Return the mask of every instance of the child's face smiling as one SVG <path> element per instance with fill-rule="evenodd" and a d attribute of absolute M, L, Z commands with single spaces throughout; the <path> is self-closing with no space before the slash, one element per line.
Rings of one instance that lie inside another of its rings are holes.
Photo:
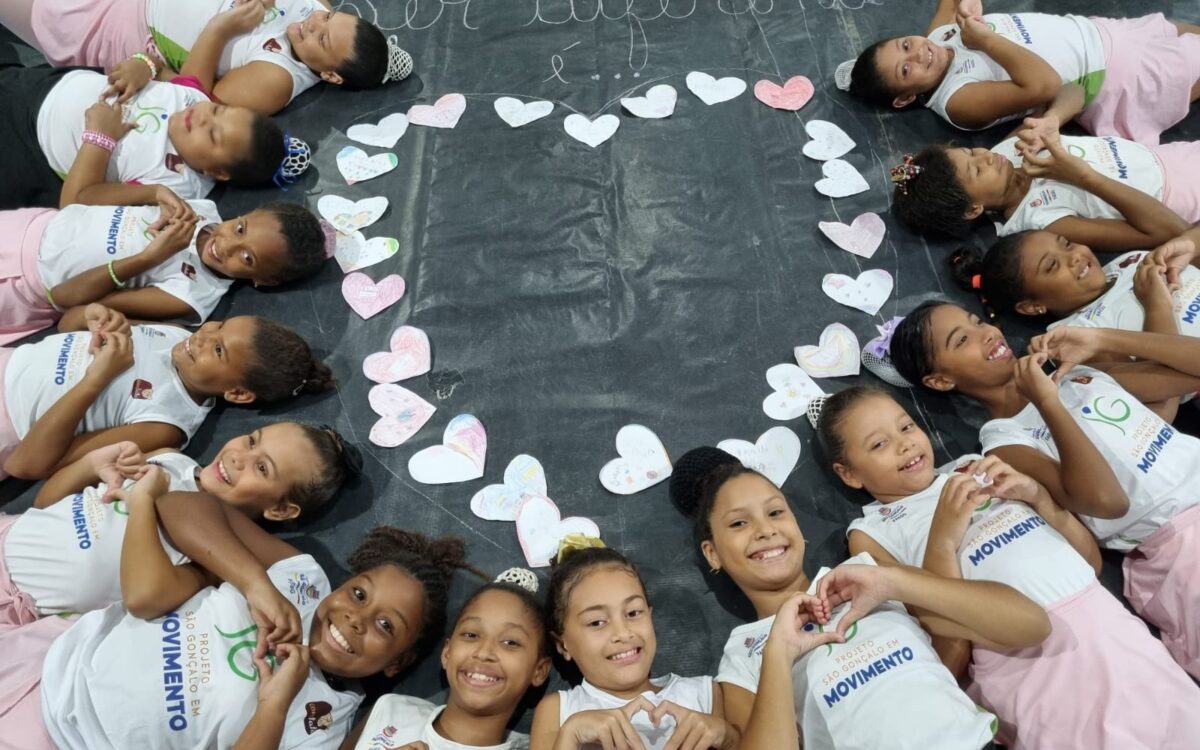
<path fill-rule="evenodd" d="M 197 239 L 197 251 L 206 267 L 229 278 L 254 281 L 263 285 L 272 285 L 280 275 L 287 262 L 288 246 L 279 221 L 270 211 L 257 209 L 243 216 L 203 228 Z"/>
<path fill-rule="evenodd" d="M 599 566 L 590 570 L 579 580 L 571 591 L 558 647 L 564 658 L 574 661 L 589 682 L 601 689 L 619 696 L 631 698 L 649 688 L 649 677 L 656 650 L 656 639 L 650 607 L 637 577 L 626 568 L 614 566 Z"/>
<path fill-rule="evenodd" d="M 915 494 L 929 487 L 934 479 L 933 450 L 927 434 L 919 428 L 904 409 L 890 397 L 883 395 L 863 397 L 842 415 L 838 429 L 844 443 L 844 462 L 834 464 L 834 470 L 847 486 L 868 491 L 875 499 L 885 503 Z"/>
<path fill-rule="evenodd" d="M 254 340 L 257 324 L 252 316 L 239 316 L 223 321 L 209 321 L 200 326 L 191 336 L 175 345 L 171 351 L 172 362 L 179 376 L 191 394 L 208 397 L 224 395 L 228 400 L 240 403 L 248 403 L 254 400 L 254 395 L 243 388 L 242 383 L 249 363 L 255 358 Z"/>
<path fill-rule="evenodd" d="M 985 148 L 964 148 L 947 148 L 946 153 L 954 167 L 957 178 L 973 204 L 979 206 L 981 210 L 967 217 L 974 218 L 984 210 L 1007 208 L 1008 195 L 1017 171 L 1012 161 Z"/>
<path fill-rule="evenodd" d="M 933 90 L 939 85 L 953 58 L 953 52 L 921 36 L 907 36 L 896 38 L 882 45 L 877 51 L 875 63 L 889 90 L 897 92 L 894 105 L 900 107 L 906 106 L 914 100 L 916 96 Z"/>
<path fill-rule="evenodd" d="M 301 427 L 295 423 L 285 422 L 266 426 L 252 433 L 231 439 L 223 446 L 210 464 L 204 467 L 199 476 L 199 488 L 252 517 L 262 516 L 274 521 L 286 520 L 300 515 L 300 507 L 284 500 L 295 486 L 309 483 L 316 479 L 322 470 L 317 452 Z"/>
<path fill-rule="evenodd" d="M 936 390 L 948 391 L 957 387 L 969 394 L 979 388 L 999 387 L 1006 384 L 1012 379 L 1014 354 L 1000 330 L 957 305 L 945 304 L 933 309 L 928 322 L 935 363 L 934 372 L 924 378 L 925 385 Z"/>
<path fill-rule="evenodd" d="M 702 551 L 712 567 L 726 572 L 742 591 L 773 592 L 792 589 L 803 576 L 804 539 L 795 517 L 781 491 L 769 481 L 756 474 L 741 474 L 726 481 L 717 493 L 710 516 L 712 539 L 702 542 Z"/>
<path fill-rule="evenodd" d="M 1071 312 L 1093 301 L 1106 291 L 1108 282 L 1100 262 L 1087 246 L 1070 242 L 1066 238 L 1047 231 L 1037 231 L 1026 237 L 1020 248 L 1021 276 L 1027 299 L 1017 303 L 1017 312 L 1028 315 L 1038 315 L 1050 312 L 1060 316 Z"/>
<path fill-rule="evenodd" d="M 290 24 L 287 28 L 287 37 L 295 57 L 325 79 L 336 78 L 332 83 L 341 83 L 341 77 L 335 72 L 352 56 L 359 18 L 349 13 L 329 11 L 315 11 L 304 20 Z"/>
<path fill-rule="evenodd" d="M 250 148 L 253 114 L 249 109 L 201 101 L 171 115 L 168 121 L 168 135 L 178 154 L 189 167 L 218 180 L 227 180 L 229 176 L 229 166 L 243 161 Z"/>

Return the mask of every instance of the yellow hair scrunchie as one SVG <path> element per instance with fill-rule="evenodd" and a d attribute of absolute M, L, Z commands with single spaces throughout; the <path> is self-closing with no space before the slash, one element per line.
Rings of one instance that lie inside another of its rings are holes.
<path fill-rule="evenodd" d="M 576 551 L 591 548 L 603 548 L 607 546 L 601 539 L 577 532 L 565 535 L 560 541 L 558 549 L 555 559 L 555 564 L 561 564 L 564 558 L 568 555 Z"/>

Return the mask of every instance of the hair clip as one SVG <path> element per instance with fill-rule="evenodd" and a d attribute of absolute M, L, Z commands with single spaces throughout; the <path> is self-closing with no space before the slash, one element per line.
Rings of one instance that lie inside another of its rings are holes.
<path fill-rule="evenodd" d="M 402 80 L 411 74 L 413 67 L 413 60 L 410 54 L 398 46 L 397 37 L 393 35 L 387 38 L 388 54 L 388 61 L 386 70 L 381 83 L 385 83 Z"/>
<path fill-rule="evenodd" d="M 527 569 L 518 567 L 513 567 L 501 572 L 494 580 L 495 583 L 506 583 L 515 585 L 533 594 L 537 593 L 539 589 L 539 585 L 537 577 L 533 572 Z"/>
<path fill-rule="evenodd" d="M 325 257 L 329 258 L 334 256 L 336 250 L 337 238 L 337 231 L 332 224 L 324 219 L 319 219 L 319 224 L 324 235 L 324 245 Z"/>
<path fill-rule="evenodd" d="M 910 383 L 899 374 L 894 365 L 890 353 L 890 348 L 893 336 L 904 316 L 895 316 L 881 326 L 875 326 L 880 334 L 866 343 L 861 352 L 861 362 L 870 371 L 882 380 L 894 386 L 901 387 L 911 387 Z"/>
<path fill-rule="evenodd" d="M 273 182 L 282 190 L 287 191 L 287 186 L 294 183 L 300 175 L 306 171 L 311 161 L 311 150 L 307 143 L 298 138 L 291 137 L 289 131 L 284 131 L 285 156 L 272 178 Z"/>
<path fill-rule="evenodd" d="M 905 154 L 901 164 L 890 169 L 891 181 L 895 184 L 902 194 L 907 195 L 907 182 L 919 174 L 923 171 L 923 167 L 913 163 L 915 157 L 911 154 Z"/>
<path fill-rule="evenodd" d="M 291 396 L 298 396 L 301 392 L 307 383 L 307 378 L 304 378 L 300 383 L 292 392 Z"/>
<path fill-rule="evenodd" d="M 981 274 L 974 274 L 971 278 L 971 288 L 974 290 L 980 290 L 982 281 Z"/>
<path fill-rule="evenodd" d="M 556 564 L 561 564 L 564 558 L 571 553 L 581 550 L 591 548 L 602 548 L 607 547 L 601 539 L 581 533 L 576 532 L 565 535 L 560 541 L 555 560 Z"/>
<path fill-rule="evenodd" d="M 856 58 L 842 62 L 836 69 L 834 75 L 835 84 L 838 89 L 845 92 L 849 92 L 851 87 L 853 69 L 856 63 Z"/>
<path fill-rule="evenodd" d="M 815 429 L 819 429 L 819 425 L 822 409 L 830 396 L 823 394 L 815 397 L 808 402 L 806 409 L 806 415 L 811 426 Z"/>

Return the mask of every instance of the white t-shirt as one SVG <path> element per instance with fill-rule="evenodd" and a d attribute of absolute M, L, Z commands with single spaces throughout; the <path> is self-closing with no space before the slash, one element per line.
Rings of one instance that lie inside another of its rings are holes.
<path fill-rule="evenodd" d="M 992 497 L 981 504 L 974 511 L 958 549 L 961 574 L 964 579 L 997 581 L 1012 586 L 1046 608 L 1081 591 L 1096 580 L 1093 570 L 1064 537 L 1025 503 Z M 912 496 L 884 504 L 875 501 L 863 507 L 863 517 L 852 521 L 848 529 L 866 533 L 902 564 L 919 567 L 923 565 L 930 528 L 942 490 L 951 475 L 938 475 L 929 488 Z M 980 456 L 965 456 L 958 461 L 964 463 Z"/>
<path fill-rule="evenodd" d="M 1133 331 L 1143 331 L 1145 320 L 1145 311 L 1134 290 L 1134 280 L 1138 266 L 1145 254 L 1143 251 L 1133 251 L 1117 257 L 1104 267 L 1105 274 L 1110 283 L 1109 289 L 1095 300 L 1058 321 L 1052 323 L 1047 327 L 1070 326 L 1106 328 Z M 1180 271 L 1181 288 L 1172 293 L 1173 305 L 1180 334 L 1200 338 L 1200 269 L 1189 265 Z"/>
<path fill-rule="evenodd" d="M 96 267 L 141 253 L 155 237 L 146 230 L 159 217 L 160 209 L 156 206 L 89 206 L 73 204 L 64 208 L 47 223 L 39 249 L 38 268 L 43 284 L 51 288 Z M 231 279 L 219 277 L 202 262 L 196 247 L 196 239 L 203 228 L 221 222 L 216 205 L 208 200 L 188 201 L 200 219 L 191 245 L 145 273 L 124 280 L 126 288 L 156 287 L 188 304 L 196 313 L 188 322 L 201 322 L 209 316 L 221 298 L 233 283 Z"/>
<path fill-rule="evenodd" d="M 109 160 L 105 178 L 107 182 L 132 182 L 167 186 L 184 199 L 204 198 L 214 187 L 214 181 L 183 163 L 168 136 L 167 119 L 172 114 L 208 98 L 200 91 L 191 87 L 165 82 L 151 81 L 125 107 L 125 120 L 137 123 L 137 127 L 119 140 Z M 37 116 L 37 139 L 51 168 L 64 179 L 81 147 L 86 109 L 98 100 L 108 84 L 105 74 L 89 70 L 78 70 L 65 74 L 46 96 Z"/>
<path fill-rule="evenodd" d="M 381 697 L 372 709 L 354 750 L 391 750 L 416 741 L 424 742 L 430 750 L 528 750 L 528 736 L 517 732 L 510 732 L 502 744 L 489 746 L 464 745 L 444 738 L 434 728 L 434 723 L 445 708 L 415 697 L 391 694 Z"/>
<path fill-rule="evenodd" d="M 177 426 L 189 441 L 215 403 L 213 399 L 198 405 L 187 392 L 171 361 L 171 347 L 190 336 L 186 329 L 163 325 L 134 325 L 131 334 L 134 362 L 131 367 L 116 377 L 85 412 L 76 434 L 143 422 L 161 422 Z M 4 374 L 4 396 L 9 415 L 18 436 L 23 439 L 37 420 L 84 377 L 94 357 L 88 352 L 91 334 L 84 331 L 51 335 L 39 342 L 20 346 L 14 349 Z"/>
<path fill-rule="evenodd" d="M 32 508 L 24 512 L 9 530 L 3 545 L 4 561 L 15 587 L 33 598 L 40 615 L 91 611 L 121 601 L 120 576 L 121 551 L 128 518 L 123 502 L 104 503 L 101 499 L 108 488 L 104 482 L 63 499 L 46 509 Z M 163 467 L 169 478 L 171 491 L 196 491 L 196 461 L 179 453 L 163 453 L 148 460 Z M 174 549 L 160 533 L 160 539 L 173 564 L 178 565 L 188 562 L 188 558 Z"/>
<path fill-rule="evenodd" d="M 659 691 L 647 691 L 641 694 L 656 706 L 666 700 L 687 709 L 711 715 L 713 691 L 712 678 L 708 676 L 692 677 L 682 677 L 672 674 L 649 680 Z M 607 710 L 621 708 L 630 701 L 608 693 L 584 680 L 580 685 L 570 690 L 558 692 L 560 700 L 560 726 L 576 713 L 589 710 Z M 661 750 L 669 741 L 674 732 L 675 724 L 673 717 L 666 716 L 657 728 L 651 722 L 648 714 L 643 711 L 634 715 L 630 721 L 642 740 L 646 750 Z M 600 744 L 589 743 L 580 750 L 599 750 Z"/>
<path fill-rule="evenodd" d="M 1030 188 L 1007 221 L 995 223 L 997 235 L 1004 236 L 1031 229 L 1043 229 L 1059 219 L 1070 216 L 1079 216 L 1084 218 L 1125 220 L 1121 212 L 1094 194 L 1066 183 L 1039 177 L 1032 179 Z M 1164 193 L 1164 172 L 1156 155 L 1144 145 L 1114 136 L 1092 137 L 1061 136 L 1062 143 L 1070 152 L 1084 160 L 1097 172 L 1160 200 Z M 1019 168 L 1023 163 L 1023 157 L 1016 148 L 1017 138 L 1008 138 L 992 148 L 992 152 L 1006 156 Z"/>
<path fill-rule="evenodd" d="M 1104 46 L 1099 30 L 1089 18 L 1073 15 L 1053 15 L 1037 13 L 985 14 L 984 19 L 996 34 L 1028 49 L 1046 61 L 1060 76 L 1064 84 L 1077 83 L 1085 88 L 1085 102 L 1090 103 L 1103 82 L 1106 63 Z M 935 28 L 927 37 L 934 43 L 954 50 L 954 57 L 939 87 L 929 94 L 924 105 L 954 125 L 946 110 L 949 101 L 964 86 L 975 82 L 1008 81 L 1011 77 L 1002 65 L 983 52 L 966 48 L 962 42 L 959 27 L 954 23 Z M 969 130 L 982 130 L 1004 121 L 1013 119 L 1025 113 L 1013 113 L 980 128 L 961 128 Z"/>
<path fill-rule="evenodd" d="M 289 72 L 293 82 L 291 99 L 319 82 L 319 76 L 293 55 L 286 32 L 289 24 L 304 20 L 315 11 L 328 10 L 316 0 L 279 0 L 266 14 L 263 21 L 256 29 L 232 39 L 224 48 L 218 64 L 217 77 L 222 77 L 230 71 L 256 61 L 264 61 L 278 66 Z M 147 25 L 153 39 L 164 59 L 176 71 L 180 70 L 203 29 L 213 17 L 234 7 L 237 0 L 146 0 Z"/>
<path fill-rule="evenodd" d="M 806 750 L 928 750 L 932 748 L 974 749 L 983 747 L 995 735 L 995 718 L 972 703 L 933 650 L 930 638 L 899 602 L 885 602 L 848 629 L 848 642 L 817 647 L 798 659 L 792 670 L 796 704 L 796 723 Z M 757 694 L 763 650 L 774 620 L 773 616 L 733 629 L 726 644 L 716 680 Z M 834 627 L 851 605 L 847 602 L 834 609 L 829 627 Z M 861 553 L 841 564 L 875 564 L 869 554 Z M 822 567 L 808 592 L 815 593 L 817 583 L 830 569 Z"/>
<path fill-rule="evenodd" d="M 1095 535 L 1102 546 L 1126 552 L 1136 547 L 1167 521 L 1200 502 L 1200 440 L 1177 431 L 1125 390 L 1106 373 L 1087 367 L 1076 367 L 1059 385 L 1060 400 L 1082 430 L 1105 458 L 1129 499 L 1130 510 L 1120 519 L 1101 519 L 1080 515 L 1080 519 Z M 1047 425 L 1031 403 L 1013 418 L 989 420 L 981 429 L 980 440 L 984 453 L 1009 445 L 1028 446 L 1057 461 L 1061 458 Z"/>
<path fill-rule="evenodd" d="M 257 672 L 252 660 L 256 629 L 243 595 L 228 582 L 218 588 L 206 587 L 170 614 L 149 621 L 127 614 L 120 603 L 86 614 L 53 642 L 44 661 L 41 689 L 43 720 L 54 743 L 63 750 L 114 750 L 127 748 L 174 750 L 232 747 L 252 717 L 256 706 Z M 315 664 L 286 715 L 280 748 L 337 748 L 349 730 L 362 696 L 331 689 Z M 307 641 L 319 600 L 330 592 L 330 583 L 312 556 L 300 555 L 276 563 L 267 572 L 274 585 L 298 607 Z"/>

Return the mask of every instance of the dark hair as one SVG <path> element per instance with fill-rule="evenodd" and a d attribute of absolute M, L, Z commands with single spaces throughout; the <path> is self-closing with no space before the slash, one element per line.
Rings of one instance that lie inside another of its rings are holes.
<path fill-rule="evenodd" d="M 455 621 L 455 625 L 460 621 L 467 610 L 480 596 L 491 591 L 499 591 L 508 593 L 518 598 L 534 621 L 538 632 L 536 636 L 538 640 L 538 655 L 543 656 L 550 654 L 546 634 L 545 611 L 541 602 L 536 594 L 521 586 L 507 581 L 493 581 L 483 585 L 473 593 L 462 606 Z"/>
<path fill-rule="evenodd" d="M 624 569 L 634 576 L 645 593 L 646 589 L 644 581 L 636 566 L 616 550 L 608 547 L 590 547 L 565 551 L 560 561 L 555 563 L 550 578 L 546 607 L 547 631 L 558 636 L 562 633 L 565 616 L 571 593 L 588 572 L 598 567 Z"/>
<path fill-rule="evenodd" d="M 229 173 L 229 181 L 234 184 L 247 185 L 256 185 L 270 181 L 287 155 L 283 132 L 273 119 L 253 111 L 250 129 L 250 143 L 247 153 L 243 155 L 242 159 L 226 166 Z"/>
<path fill-rule="evenodd" d="M 838 392 L 824 399 L 820 413 L 817 430 L 818 446 L 826 462 L 831 465 L 845 460 L 845 441 L 840 428 L 849 410 L 865 398 L 877 396 L 890 397 L 887 392 L 877 387 L 858 385 Z"/>
<path fill-rule="evenodd" d="M 342 77 L 344 87 L 351 91 L 374 88 L 382 84 L 387 68 L 389 56 L 388 44 L 381 30 L 361 17 L 356 17 L 356 27 L 352 53 L 335 72 Z"/>
<path fill-rule="evenodd" d="M 849 92 L 853 96 L 879 106 L 888 107 L 892 106 L 897 93 L 889 89 L 886 82 L 879 69 L 877 59 L 879 50 L 893 39 L 884 39 L 873 44 L 860 53 L 852 69 Z"/>
<path fill-rule="evenodd" d="M 1025 240 L 1037 230 L 1027 230 L 998 239 L 985 254 L 973 245 L 962 246 L 949 257 L 952 275 L 961 288 L 974 291 L 979 297 L 989 319 L 995 319 L 997 311 L 1007 314 L 1015 311 L 1016 304 L 1027 297 L 1021 270 L 1022 266 L 1020 250 Z M 974 276 L 979 276 L 979 287 L 973 285 Z"/>
<path fill-rule="evenodd" d="M 413 651 L 421 654 L 441 637 L 445 627 L 449 585 L 456 569 L 462 569 L 485 578 L 484 574 L 466 561 L 465 543 L 458 537 L 444 537 L 431 539 L 420 533 L 403 530 L 393 526 L 384 525 L 372 528 L 348 559 L 352 572 L 357 575 L 385 565 L 392 565 L 410 576 L 420 584 L 424 593 L 423 617 Z"/>
<path fill-rule="evenodd" d="M 971 199 L 962 185 L 947 154 L 948 145 L 936 144 L 926 147 L 914 157 L 912 163 L 921 170 L 894 188 L 892 213 L 905 224 L 927 237 L 947 236 L 961 238 L 968 234 L 973 222 L 964 217 L 971 205 Z"/>
<path fill-rule="evenodd" d="M 673 468 L 669 488 L 669 494 L 676 507 L 694 521 L 693 534 L 697 543 L 712 539 L 712 534 L 710 518 L 717 494 L 723 485 L 732 478 L 745 474 L 762 475 L 758 472 L 745 467 L 738 459 L 720 449 L 708 446 L 701 446 L 687 452 L 677 460 Z"/>
<path fill-rule="evenodd" d="M 924 387 L 923 378 L 933 372 L 935 364 L 935 346 L 929 321 L 934 310 L 945 305 L 959 306 L 955 303 L 944 300 L 931 300 L 923 303 L 906 316 L 896 328 L 891 342 L 890 353 L 893 365 L 902 377 L 915 387 Z"/>
<path fill-rule="evenodd" d="M 335 495 L 347 480 L 356 477 L 361 473 L 363 461 L 360 451 L 355 445 L 345 442 L 342 436 L 333 428 L 327 425 L 314 426 L 302 423 L 294 423 L 300 428 L 318 455 L 319 474 L 309 482 L 298 482 L 293 485 L 286 498 L 300 507 L 302 517 L 319 510 Z"/>
<path fill-rule="evenodd" d="M 327 259 L 325 248 L 325 234 L 318 219 L 311 211 L 301 204 L 285 202 L 275 202 L 260 206 L 261 210 L 268 212 L 279 222 L 287 247 L 287 259 L 279 274 L 272 281 L 278 283 L 285 283 L 309 276 L 317 272 Z"/>
<path fill-rule="evenodd" d="M 258 401 L 267 403 L 305 393 L 318 393 L 328 391 L 336 385 L 331 369 L 323 362 L 316 358 L 306 341 L 292 329 L 265 318 L 254 316 L 255 328 L 253 343 L 256 356 L 247 368 L 242 385 L 254 393 Z"/>

